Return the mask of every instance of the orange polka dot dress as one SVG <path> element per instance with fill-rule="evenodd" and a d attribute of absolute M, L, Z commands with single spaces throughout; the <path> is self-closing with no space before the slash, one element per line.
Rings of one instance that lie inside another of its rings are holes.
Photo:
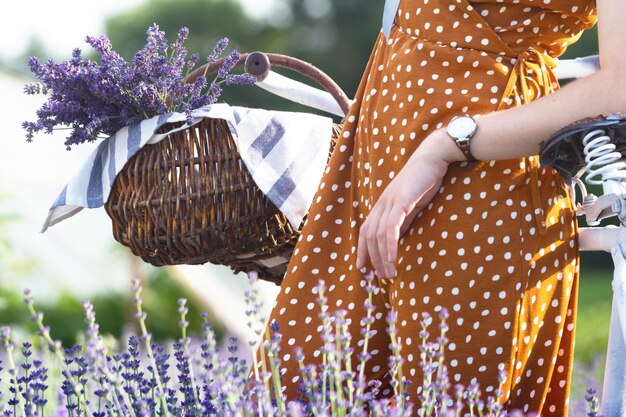
<path fill-rule="evenodd" d="M 379 35 L 338 142 L 309 213 L 269 320 L 278 322 L 283 336 L 283 378 L 288 398 L 296 398 L 299 375 L 292 348 L 302 346 L 308 364 L 321 359 L 316 286 L 320 278 L 326 282 L 330 310 L 346 309 L 354 342 L 358 340 L 365 296 L 363 273 L 355 268 L 358 231 L 376 200 L 426 136 L 460 114 L 478 115 L 526 103 L 559 88 L 551 68 L 563 50 L 596 22 L 593 0 L 401 0 L 389 37 Z M 418 403 L 417 391 L 422 382 L 419 348 L 420 318 L 424 311 L 434 316 L 444 307 L 450 312 L 446 359 L 451 385 L 478 382 L 484 395 L 493 395 L 498 386 L 498 364 L 503 364 L 508 374 L 502 403 L 510 410 L 516 409 L 548 416 L 567 416 L 573 349 L 578 280 L 578 254 L 575 219 L 566 185 L 554 170 L 539 167 L 537 156 L 513 160 L 452 164 L 437 195 L 400 240 L 396 276 L 393 280 L 377 279 L 375 334 L 366 373 L 369 379 L 388 380 L 389 339 L 386 332 L 385 313 L 393 308 L 398 314 L 398 335 L 404 359 L 403 372 L 412 382 L 411 401 Z"/>

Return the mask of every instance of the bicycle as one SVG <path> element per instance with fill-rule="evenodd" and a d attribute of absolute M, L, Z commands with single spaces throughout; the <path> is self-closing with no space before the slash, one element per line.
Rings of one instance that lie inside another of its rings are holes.
<path fill-rule="evenodd" d="M 584 251 L 606 251 L 611 253 L 614 266 L 612 308 L 609 329 L 609 335 L 600 410 L 605 417 L 626 416 L 626 182 L 626 161 L 626 117 L 617 114 L 581 120 L 555 133 L 546 143 L 540 156 L 542 165 L 555 167 L 565 178 L 571 180 L 573 196 L 575 185 L 581 190 L 582 204 L 577 207 L 577 216 L 585 216 L 588 227 L 579 228 L 579 250 Z M 597 55 L 568 62 L 565 73 L 568 78 L 577 78 L 598 69 Z M 589 185 L 601 185 L 603 194 L 598 197 L 587 192 L 585 182 Z M 620 226 L 600 226 L 600 221 L 618 216 Z"/>

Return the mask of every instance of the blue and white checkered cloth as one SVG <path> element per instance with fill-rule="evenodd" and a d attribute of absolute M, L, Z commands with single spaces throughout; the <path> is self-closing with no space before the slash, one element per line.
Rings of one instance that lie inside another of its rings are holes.
<path fill-rule="evenodd" d="M 193 113 L 194 124 L 206 117 L 223 119 L 227 121 L 241 157 L 260 190 L 280 209 L 295 228 L 299 228 L 317 189 L 327 162 L 332 130 L 332 119 L 307 113 L 272 111 L 231 106 L 221 103 L 197 109 Z M 153 144 L 165 138 L 168 134 L 155 134 L 157 130 L 166 123 L 183 121 L 187 118 L 181 112 L 158 116 L 124 128 L 100 143 L 77 173 L 63 189 L 51 207 L 43 226 L 42 232 L 57 223 L 72 216 L 84 208 L 95 208 L 103 206 L 107 199 L 116 176 L 130 158 L 138 152 L 144 145 Z"/>

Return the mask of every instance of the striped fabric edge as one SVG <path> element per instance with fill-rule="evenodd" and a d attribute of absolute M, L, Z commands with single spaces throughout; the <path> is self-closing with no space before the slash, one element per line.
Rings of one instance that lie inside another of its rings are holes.
<path fill-rule="evenodd" d="M 194 125 L 206 117 L 219 118 L 227 121 L 244 163 L 262 192 L 283 212 L 294 227 L 299 227 L 316 191 L 326 165 L 332 130 L 332 119 L 307 113 L 271 111 L 230 106 L 224 102 L 198 109 L 193 112 Z M 102 207 L 107 200 L 115 178 L 129 159 L 145 145 L 156 143 L 173 131 L 159 134 L 155 133 L 163 124 L 187 120 L 183 113 L 173 113 L 152 118 L 124 128 L 100 143 L 72 179 L 68 182 L 52 205 L 42 228 L 41 232 L 87 208 Z"/>

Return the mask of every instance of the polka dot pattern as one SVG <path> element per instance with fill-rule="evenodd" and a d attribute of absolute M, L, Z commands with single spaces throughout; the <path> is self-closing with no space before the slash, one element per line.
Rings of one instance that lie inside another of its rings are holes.
<path fill-rule="evenodd" d="M 502 363 L 508 374 L 502 401 L 509 410 L 518 409 L 547 416 L 567 416 L 578 282 L 578 253 L 575 220 L 567 188 L 556 171 L 539 167 L 537 156 L 515 160 L 452 164 L 438 193 L 399 242 L 397 276 L 391 280 L 378 279 L 374 301 L 376 318 L 366 375 L 382 381 L 381 393 L 389 393 L 388 374 L 389 339 L 385 331 L 385 313 L 392 308 L 398 312 L 398 338 L 403 343 L 404 372 L 412 381 L 411 398 L 415 403 L 422 376 L 419 364 L 419 322 L 422 311 L 434 315 L 444 307 L 450 311 L 449 346 L 446 357 L 451 383 L 469 384 L 476 377 L 485 395 L 496 391 L 498 365 Z M 269 321 L 277 320 L 289 348 L 300 345 L 308 362 L 321 357 L 316 286 L 319 278 L 326 281 L 329 308 L 346 310 L 354 345 L 358 344 L 365 297 L 363 274 L 355 268 L 358 230 L 376 200 L 426 136 L 462 112 L 477 115 L 521 104 L 559 88 L 549 67 L 553 59 L 595 22 L 593 0 L 402 0 L 389 38 L 379 35 L 340 138 L 318 190 L 292 258 Z M 298 363 L 283 362 L 284 381 L 293 381 L 298 374 Z M 298 397 L 297 384 L 285 384 L 288 397 Z M 530 92 L 527 86 L 540 86 Z"/>

